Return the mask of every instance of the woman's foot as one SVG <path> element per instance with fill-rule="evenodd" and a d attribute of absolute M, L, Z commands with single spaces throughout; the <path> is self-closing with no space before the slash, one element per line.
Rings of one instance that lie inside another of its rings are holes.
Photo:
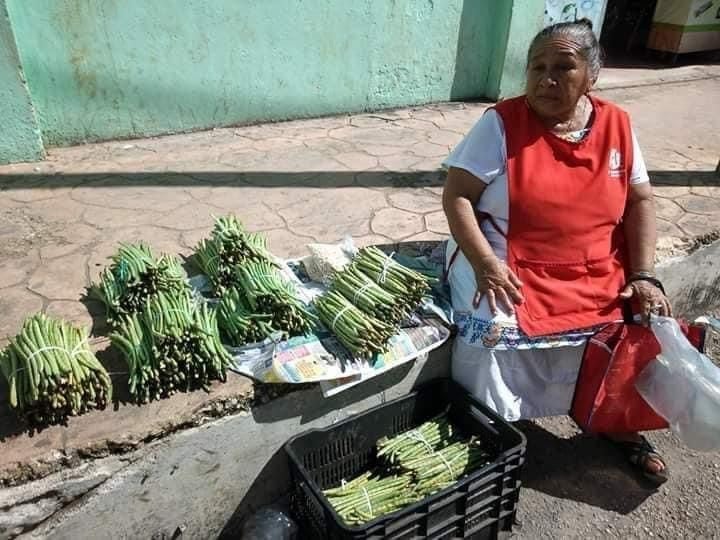
<path fill-rule="evenodd" d="M 639 471 L 646 478 L 658 486 L 668 480 L 668 468 L 663 459 L 655 449 L 644 436 L 636 433 L 626 433 L 624 434 L 606 434 L 605 437 L 615 444 L 623 453 L 626 457 L 631 465 Z"/>

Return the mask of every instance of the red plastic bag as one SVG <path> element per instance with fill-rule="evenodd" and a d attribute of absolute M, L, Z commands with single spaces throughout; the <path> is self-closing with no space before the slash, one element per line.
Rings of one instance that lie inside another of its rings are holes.
<path fill-rule="evenodd" d="M 569 416 L 585 431 L 591 433 L 623 433 L 668 428 L 668 423 L 653 410 L 636 390 L 635 381 L 640 372 L 660 353 L 660 346 L 651 330 L 641 325 L 617 322 L 607 325 L 589 340 L 584 353 Z M 704 347 L 704 327 L 680 322 L 680 326 L 690 342 L 701 351 Z"/>

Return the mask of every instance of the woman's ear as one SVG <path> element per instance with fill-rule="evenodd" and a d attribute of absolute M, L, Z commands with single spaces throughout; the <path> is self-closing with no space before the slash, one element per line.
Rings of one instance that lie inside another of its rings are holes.
<path fill-rule="evenodd" d="M 589 75 L 588 76 L 588 80 L 585 93 L 589 93 L 594 88 L 596 83 L 597 83 L 597 76 Z"/>

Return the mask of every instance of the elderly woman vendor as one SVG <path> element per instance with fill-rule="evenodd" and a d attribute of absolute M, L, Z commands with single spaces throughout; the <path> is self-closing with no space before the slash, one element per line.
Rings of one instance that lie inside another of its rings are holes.
<path fill-rule="evenodd" d="M 445 161 L 448 172 L 442 200 L 452 235 L 448 248 L 448 277 L 460 332 L 453 351 L 452 372 L 455 380 L 510 421 L 568 413 L 586 340 L 603 325 L 622 318 L 622 302 L 630 298 L 646 318 L 651 312 L 670 315 L 670 306 L 653 275 L 656 228 L 652 192 L 644 162 L 627 114 L 617 106 L 589 94 L 600 70 L 600 48 L 589 21 L 556 24 L 541 31 L 534 39 L 528 53 L 526 95 L 500 102 L 487 111 Z M 608 433 L 640 473 L 659 484 L 667 478 L 667 466 L 649 442 L 637 433 Z"/>

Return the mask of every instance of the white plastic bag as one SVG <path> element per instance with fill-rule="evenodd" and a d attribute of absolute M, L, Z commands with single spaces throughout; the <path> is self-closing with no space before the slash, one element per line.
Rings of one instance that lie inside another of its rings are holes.
<path fill-rule="evenodd" d="M 687 339 L 674 319 L 665 317 L 652 317 L 651 328 L 661 347 L 661 354 L 645 368 L 636 381 L 636 386 L 640 394 L 656 412 L 668 421 L 673 432 L 677 434 L 689 448 L 700 451 L 712 451 L 720 448 L 720 369 L 705 355 L 699 352 Z"/>

